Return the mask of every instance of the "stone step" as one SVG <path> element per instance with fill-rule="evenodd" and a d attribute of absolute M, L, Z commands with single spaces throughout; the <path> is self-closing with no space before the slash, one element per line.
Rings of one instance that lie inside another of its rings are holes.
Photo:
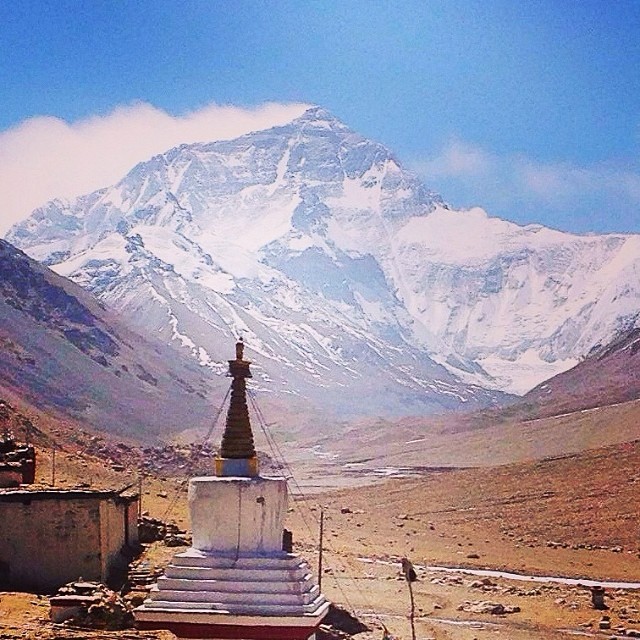
<path fill-rule="evenodd" d="M 283 554 L 279 556 L 226 556 L 219 554 L 201 552 L 195 549 L 190 549 L 182 553 L 176 554 L 172 560 L 172 564 L 179 566 L 191 566 L 217 568 L 296 568 L 302 566 L 308 567 L 308 563 L 297 554 Z"/>
<path fill-rule="evenodd" d="M 317 586 L 304 593 L 283 593 L 264 591 L 255 588 L 255 585 L 247 584 L 244 591 L 227 592 L 218 590 L 210 590 L 202 589 L 201 581 L 184 581 L 178 589 L 167 589 L 164 584 L 159 588 L 152 589 L 149 595 L 152 601 L 160 600 L 174 602 L 190 602 L 206 604 L 220 604 L 226 607 L 235 607 L 239 605 L 251 605 L 258 602 L 260 606 L 299 606 L 306 605 L 314 601 L 319 596 L 319 590 Z"/>
<path fill-rule="evenodd" d="M 168 577 L 164 576 L 157 580 L 158 590 L 182 590 L 193 591 L 197 590 L 210 591 L 216 591 L 224 593 L 239 593 L 247 591 L 266 593 L 295 594 L 309 593 L 317 588 L 309 573 L 302 581 L 256 581 L 249 584 L 232 580 L 216 579 L 197 579 Z"/>
<path fill-rule="evenodd" d="M 276 616 L 291 617 L 316 615 L 326 603 L 324 596 L 318 596 L 315 600 L 307 604 L 293 606 L 289 605 L 273 605 L 254 602 L 249 604 L 212 602 L 208 603 L 183 601 L 179 602 L 156 599 L 147 599 L 143 606 L 144 611 L 148 613 L 155 611 L 182 611 L 236 615 L 259 616 Z"/>
<path fill-rule="evenodd" d="M 177 566 L 172 563 L 166 569 L 165 574 L 166 578 L 172 578 L 196 580 L 221 580 L 235 582 L 303 582 L 312 578 L 307 566 L 290 569 L 226 568 L 219 568 L 188 566 Z"/>

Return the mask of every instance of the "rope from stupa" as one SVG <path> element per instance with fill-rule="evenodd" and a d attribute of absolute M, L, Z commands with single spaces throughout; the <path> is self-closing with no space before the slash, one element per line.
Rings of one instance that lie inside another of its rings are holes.
<path fill-rule="evenodd" d="M 176 489 L 173 497 L 161 519 L 165 521 L 174 509 L 180 495 L 189 481 L 191 473 L 197 462 L 199 457 L 212 434 L 218 422 L 230 393 L 232 388 L 229 388 L 226 393 L 221 404 L 218 409 L 215 415 L 211 425 L 205 436 L 198 447 L 196 456 L 193 457 L 185 472 L 186 476 Z"/>
<path fill-rule="evenodd" d="M 267 429 L 267 423 L 252 391 L 248 389 L 248 395 L 252 408 L 258 419 L 258 423 L 271 450 L 274 459 L 280 467 L 286 470 L 289 477 L 286 478 L 288 484 L 291 479 L 298 493 L 292 493 L 295 503 L 303 503 L 311 516 L 317 524 L 318 520 L 314 515 L 309 506 L 307 497 L 304 493 L 293 472 L 276 441 Z M 382 625 L 380 617 L 376 614 L 371 602 L 352 574 L 348 566 L 340 559 L 340 555 L 329 540 L 325 539 L 326 546 L 340 565 L 342 573 L 349 579 L 367 607 L 374 612 L 373 616 Z M 353 614 L 357 617 L 356 609 L 340 583 L 336 574 L 331 576 L 344 601 Z M 312 540 L 315 535 L 303 511 L 299 510 L 303 523 L 309 534 Z"/>

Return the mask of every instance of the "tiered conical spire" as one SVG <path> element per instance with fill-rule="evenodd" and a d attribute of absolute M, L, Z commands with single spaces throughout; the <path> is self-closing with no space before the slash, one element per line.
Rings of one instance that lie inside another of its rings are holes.
<path fill-rule="evenodd" d="M 232 378 L 230 404 L 228 410 L 225 429 L 222 439 L 219 456 L 216 462 L 216 475 L 223 476 L 254 476 L 258 474 L 257 459 L 248 410 L 246 394 L 246 378 L 252 377 L 250 370 L 250 362 L 243 359 L 244 344 L 241 340 L 236 343 L 236 359 L 229 361 L 229 374 Z"/>

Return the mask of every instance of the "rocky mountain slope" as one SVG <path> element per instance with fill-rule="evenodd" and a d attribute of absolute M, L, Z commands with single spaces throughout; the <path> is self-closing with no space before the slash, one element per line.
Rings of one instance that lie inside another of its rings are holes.
<path fill-rule="evenodd" d="M 635 327 L 618 335 L 607 345 L 597 347 L 582 361 L 572 369 L 556 376 L 538 386 L 524 396 L 522 402 L 536 407 L 536 412 L 539 416 L 552 415 L 621 403 L 640 398 L 640 328 Z"/>
<path fill-rule="evenodd" d="M 200 366 L 164 345 L 145 339 L 131 331 L 87 292 L 34 261 L 5 241 L 0 242 L 0 388 L 38 407 L 68 416 L 93 427 L 152 440 L 161 434 L 187 425 L 197 427 L 208 426 L 213 412 L 207 396 L 217 385 Z"/>
<path fill-rule="evenodd" d="M 496 391 L 524 392 L 575 363 L 594 347 L 636 323 L 640 306 L 640 235 L 575 236 L 534 225 L 524 227 L 489 217 L 481 210 L 455 211 L 401 167 L 388 148 L 357 135 L 321 108 L 312 108 L 289 124 L 228 141 L 180 146 L 137 166 L 117 184 L 67 203 L 56 199 L 10 230 L 8 239 L 88 289 L 153 334 L 182 345 L 203 364 L 217 370 L 232 337 L 243 334 L 252 351 L 258 385 L 271 391 L 293 393 L 345 413 L 398 415 L 491 404 L 502 397 Z"/>

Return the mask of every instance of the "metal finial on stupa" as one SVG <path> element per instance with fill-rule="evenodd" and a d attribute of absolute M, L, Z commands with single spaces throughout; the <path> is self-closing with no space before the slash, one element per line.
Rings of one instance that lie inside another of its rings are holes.
<path fill-rule="evenodd" d="M 243 359 L 244 344 L 241 338 L 236 344 L 236 360 L 229 360 L 229 374 L 232 378 L 230 402 L 227 414 L 225 429 L 222 439 L 219 455 L 216 459 L 216 476 L 256 476 L 258 472 L 257 459 L 249 416 L 246 395 L 246 378 L 252 377 L 250 370 L 250 362 Z"/>

